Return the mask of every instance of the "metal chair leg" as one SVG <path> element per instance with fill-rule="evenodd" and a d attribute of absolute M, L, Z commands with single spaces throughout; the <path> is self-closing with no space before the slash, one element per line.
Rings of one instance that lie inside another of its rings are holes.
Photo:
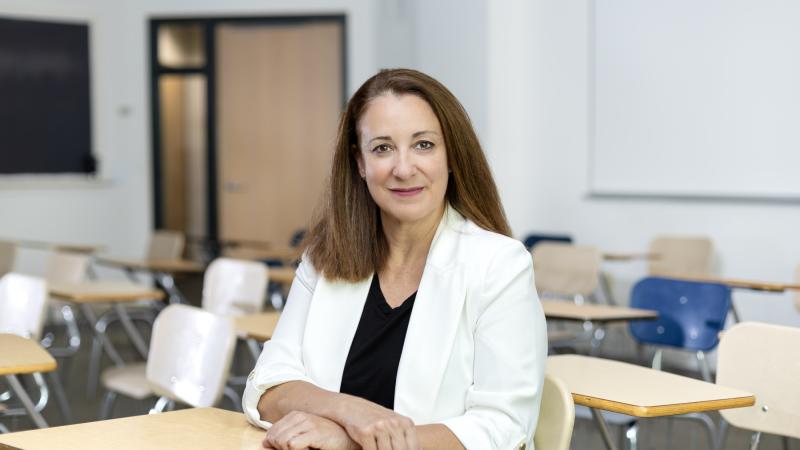
<path fill-rule="evenodd" d="M 65 392 L 59 376 L 58 371 L 53 371 L 48 373 L 48 377 L 53 387 L 54 394 L 60 410 L 64 424 L 68 424 L 72 423 L 71 409 L 67 400 Z"/>
<path fill-rule="evenodd" d="M 719 428 L 716 450 L 723 450 L 725 445 L 729 426 L 728 422 L 723 418 L 721 418 Z"/>
<path fill-rule="evenodd" d="M 754 432 L 751 438 L 751 443 L 750 450 L 757 450 L 757 449 L 759 445 L 761 436 L 761 432 Z"/>
<path fill-rule="evenodd" d="M 112 416 L 114 404 L 118 394 L 114 391 L 109 390 L 104 397 L 101 406 L 100 416 L 100 420 L 105 420 L 111 418 Z"/>
<path fill-rule="evenodd" d="M 168 407 L 171 401 L 168 397 L 160 396 L 151 410 L 150 408 L 149 414 L 161 413 Z"/>
<path fill-rule="evenodd" d="M 624 429 L 624 435 L 627 442 L 627 446 L 629 450 L 638 450 L 638 439 L 639 421 L 633 421 Z"/>

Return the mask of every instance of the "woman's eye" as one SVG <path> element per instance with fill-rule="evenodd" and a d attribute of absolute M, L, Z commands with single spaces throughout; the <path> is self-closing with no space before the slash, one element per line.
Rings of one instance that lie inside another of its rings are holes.
<path fill-rule="evenodd" d="M 417 143 L 416 147 L 420 149 L 427 150 L 431 149 L 435 146 L 432 142 L 428 141 L 421 141 Z"/>
<path fill-rule="evenodd" d="M 373 153 L 383 153 L 387 152 L 391 150 L 391 147 L 387 144 L 381 144 L 373 148 Z"/>

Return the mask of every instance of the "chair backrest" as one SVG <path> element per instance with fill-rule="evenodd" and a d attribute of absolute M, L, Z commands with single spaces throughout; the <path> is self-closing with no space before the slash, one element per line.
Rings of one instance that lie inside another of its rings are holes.
<path fill-rule="evenodd" d="M 734 426 L 752 431 L 800 438 L 800 328 L 753 322 L 742 322 L 724 332 L 718 351 L 717 378 L 716 382 L 721 385 L 737 388 L 754 394 L 757 402 L 752 407 L 720 410 L 722 417 Z"/>
<path fill-rule="evenodd" d="M 587 296 L 593 293 L 598 284 L 601 255 L 599 251 L 593 247 L 572 245 L 565 243 L 544 241 L 535 245 L 532 251 L 536 288 L 541 298 L 554 295 L 571 297 L 579 295 Z"/>
<path fill-rule="evenodd" d="M 265 300 L 267 283 L 267 269 L 265 265 L 259 262 L 240 260 L 228 258 L 216 258 L 207 268 L 204 277 L 202 297 L 202 306 L 205 310 L 222 315 L 239 315 L 260 312 L 263 308 Z"/>
<path fill-rule="evenodd" d="M 90 260 L 88 255 L 84 254 L 63 252 L 53 252 L 48 259 L 45 275 L 46 280 L 50 283 L 77 283 L 85 281 L 86 275 Z"/>
<path fill-rule="evenodd" d="M 527 249 L 532 250 L 534 246 L 540 242 L 548 241 L 551 242 L 559 242 L 571 244 L 573 241 L 572 237 L 568 235 L 542 234 L 530 233 L 523 239 L 523 243 Z"/>
<path fill-rule="evenodd" d="M 48 293 L 46 281 L 42 278 L 14 273 L 9 273 L 0 278 L 0 333 L 10 333 L 33 339 L 38 341 L 44 323 Z"/>
<path fill-rule="evenodd" d="M 794 290 L 794 301 L 795 307 L 800 313 L 800 290 L 796 290 L 795 292 Z M 795 272 L 795 282 L 800 285 L 800 265 L 798 265 Z"/>
<path fill-rule="evenodd" d="M 649 274 L 659 276 L 676 276 L 680 275 L 699 276 L 713 275 L 713 245 L 711 239 L 704 237 L 658 236 L 650 243 L 650 253 L 658 256 L 649 262 Z"/>
<path fill-rule="evenodd" d="M 549 375 L 545 375 L 540 412 L 537 426 L 534 437 L 534 445 L 535 449 L 552 450 L 569 450 L 575 417 L 574 403 L 571 392 L 563 381 Z"/>
<path fill-rule="evenodd" d="M 192 306 L 178 304 L 168 306 L 160 313 L 154 322 L 146 368 L 146 379 L 156 394 L 196 407 L 209 407 L 215 405 L 221 398 L 229 372 L 236 339 L 234 322 L 232 318 L 219 316 Z"/>
<path fill-rule="evenodd" d="M 180 259 L 183 254 L 185 243 L 185 237 L 183 233 L 177 231 L 165 230 L 155 230 L 152 235 L 150 241 L 147 254 L 147 259 L 154 260 L 173 260 Z"/>
<path fill-rule="evenodd" d="M 14 267 L 16 255 L 16 245 L 12 242 L 0 241 L 0 277 L 7 273 L 12 272 Z"/>
<path fill-rule="evenodd" d="M 730 307 L 731 297 L 730 288 L 720 284 L 678 280 L 664 278 L 648 277 L 639 281 L 633 288 L 630 301 L 631 307 L 658 311 L 657 320 L 635 321 L 630 322 L 630 330 L 634 338 L 639 342 L 673 347 L 688 350 L 698 350 L 707 351 L 713 349 L 718 343 L 719 333 L 723 328 Z"/>

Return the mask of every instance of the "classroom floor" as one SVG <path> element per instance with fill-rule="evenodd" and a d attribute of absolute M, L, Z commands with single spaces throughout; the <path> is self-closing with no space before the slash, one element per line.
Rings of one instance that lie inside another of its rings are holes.
<path fill-rule="evenodd" d="M 692 450 L 704 450 L 710 448 L 703 428 L 691 421 L 658 419 L 647 419 L 640 422 L 639 450 L 671 449 Z M 86 398 L 86 384 L 89 355 L 87 339 L 84 344 L 76 356 L 70 361 L 64 363 L 60 362 L 60 371 L 75 422 L 83 422 L 97 420 L 103 395 L 102 387 L 93 398 Z M 575 424 L 571 448 L 576 450 L 603 449 L 602 441 L 592 421 L 579 419 Z M 144 414 L 151 408 L 155 400 L 137 401 L 120 397 L 115 404 L 114 417 Z M 739 429 L 731 429 L 728 435 L 727 444 L 724 448 L 731 450 L 745 450 L 749 448 L 750 434 Z M 763 436 L 760 450 L 800 450 L 800 443 L 795 440 L 790 442 L 788 449 L 782 447 L 781 439 L 774 436 Z M 110 335 L 125 359 L 133 361 L 136 359 L 123 333 L 117 329 L 111 329 Z M 51 426 L 62 425 L 62 418 L 53 398 L 45 410 L 43 415 Z M 252 363 L 247 352 L 242 347 L 237 354 L 235 374 L 247 374 Z M 33 425 L 27 417 L 11 419 L 3 419 L 2 423 L 14 430 L 30 429 Z M 230 401 L 223 399 L 221 407 L 228 409 L 233 409 Z M 619 430 L 611 425 L 610 430 L 614 436 L 618 436 Z M 719 414 L 712 413 L 712 417 L 718 424 Z M 88 330 L 83 329 L 84 336 L 88 336 Z M 105 357 L 104 364 L 109 366 L 109 361 Z"/>

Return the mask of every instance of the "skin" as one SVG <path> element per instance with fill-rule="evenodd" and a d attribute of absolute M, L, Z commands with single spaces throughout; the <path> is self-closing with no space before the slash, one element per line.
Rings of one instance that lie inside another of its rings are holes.
<path fill-rule="evenodd" d="M 390 248 L 386 266 L 379 274 L 381 289 L 389 306 L 396 307 L 418 289 L 432 240 L 445 208 L 445 195 L 449 175 L 446 150 L 440 124 L 430 106 L 418 96 L 387 93 L 372 100 L 357 123 L 360 149 L 357 160 L 360 173 L 380 210 L 384 232 Z M 261 397 L 258 407 L 262 418 L 273 423 L 263 442 L 264 447 L 282 450 L 318 448 L 324 450 L 380 450 L 463 449 L 461 443 L 446 426 L 439 424 L 416 426 L 411 419 L 381 406 L 357 397 L 324 390 L 305 382 L 296 381 L 282 384 L 270 389 Z"/>

